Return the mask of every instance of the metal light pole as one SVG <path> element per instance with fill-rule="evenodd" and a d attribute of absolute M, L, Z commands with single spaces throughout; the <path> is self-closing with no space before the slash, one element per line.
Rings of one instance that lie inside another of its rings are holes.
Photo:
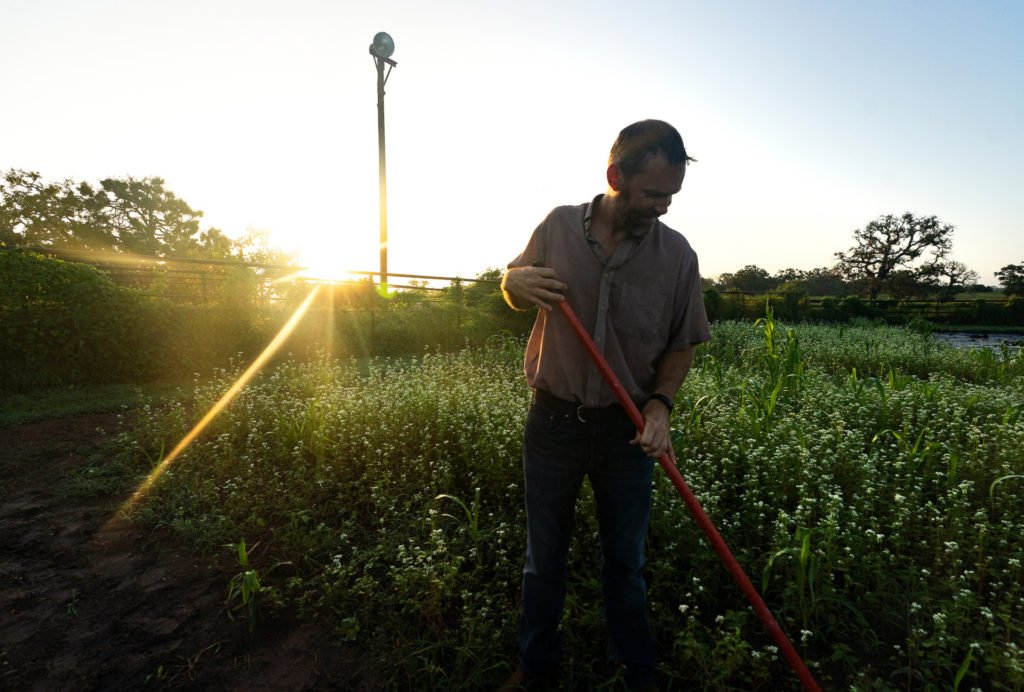
<path fill-rule="evenodd" d="M 384 106 L 384 87 L 392 68 L 397 66 L 396 62 L 390 58 L 394 51 L 394 42 L 391 36 L 384 32 L 378 32 L 369 47 L 369 52 L 373 56 L 377 72 L 379 163 L 380 233 L 380 280 L 382 289 L 386 292 L 387 288 L 387 204 L 386 181 L 385 129 Z M 387 74 L 383 71 L 386 63 L 388 67 Z"/>

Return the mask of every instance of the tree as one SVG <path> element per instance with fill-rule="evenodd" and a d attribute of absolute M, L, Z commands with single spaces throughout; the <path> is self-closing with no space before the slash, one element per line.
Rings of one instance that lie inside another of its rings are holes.
<path fill-rule="evenodd" d="M 1003 267 L 995 275 L 999 280 L 1000 285 L 1007 295 L 1019 295 L 1024 296 L 1024 263 L 1019 264 L 1010 264 Z"/>
<path fill-rule="evenodd" d="M 734 273 L 728 273 L 720 275 L 720 282 L 724 288 L 750 293 L 763 293 L 774 287 L 775 283 L 767 271 L 755 265 L 748 265 Z"/>
<path fill-rule="evenodd" d="M 821 267 L 810 270 L 805 273 L 804 280 L 806 282 L 808 294 L 812 296 L 837 296 L 846 294 L 846 285 L 840 272 L 837 268 Z"/>
<path fill-rule="evenodd" d="M 290 259 L 270 247 L 260 233 L 250 231 L 243 239 L 233 240 L 214 227 L 201 232 L 199 225 L 203 212 L 195 210 L 165 187 L 162 178 L 106 178 L 96 187 L 88 183 L 71 181 L 47 182 L 36 172 L 11 169 L 0 180 L 0 243 L 9 244 L 100 251 L 121 251 L 196 259 L 227 259 L 232 257 L 268 264 L 275 263 L 286 264 Z"/>
<path fill-rule="evenodd" d="M 772 281 L 778 286 L 789 283 L 799 282 L 804 280 L 807 274 L 802 270 L 794 268 L 787 268 L 777 272 L 772 278 Z"/>
<path fill-rule="evenodd" d="M 95 250 L 111 250 L 116 240 L 104 225 L 97 222 L 97 214 L 103 203 L 97 196 L 95 190 L 85 182 L 77 184 L 69 180 L 56 183 L 43 181 L 39 173 L 10 169 L 0 181 L 0 240 L 10 244 L 63 247 L 73 246 L 80 249 Z"/>
<path fill-rule="evenodd" d="M 943 287 L 944 292 L 947 297 L 951 297 L 958 289 L 964 289 L 968 286 L 977 282 L 979 275 L 961 262 L 957 261 L 950 261 L 941 263 L 937 270 L 937 278 L 944 279 L 946 283 Z"/>
<path fill-rule="evenodd" d="M 106 203 L 102 210 L 102 221 L 106 224 L 110 234 L 116 237 L 119 249 L 146 254 L 187 256 L 198 246 L 195 238 L 199 233 L 199 221 L 204 212 L 194 210 L 186 203 L 164 187 L 164 181 L 157 177 L 138 179 L 129 177 L 125 179 L 110 178 L 102 180 L 99 194 L 105 197 Z"/>
<path fill-rule="evenodd" d="M 237 242 L 228 237 L 219 229 L 212 227 L 201 233 L 198 239 L 194 258 L 225 259 L 230 258 L 238 246 Z"/>
<path fill-rule="evenodd" d="M 896 272 L 909 272 L 909 276 L 919 282 L 926 282 L 936 276 L 943 260 L 950 251 L 954 226 L 942 223 L 934 216 L 920 217 L 908 212 L 900 216 L 884 215 L 853 232 L 857 245 L 846 252 L 834 253 L 839 261 L 837 267 L 847 281 L 865 280 L 871 298 L 875 298 L 883 290 L 887 289 Z M 901 273 L 899 283 L 905 286 L 908 276 Z"/>

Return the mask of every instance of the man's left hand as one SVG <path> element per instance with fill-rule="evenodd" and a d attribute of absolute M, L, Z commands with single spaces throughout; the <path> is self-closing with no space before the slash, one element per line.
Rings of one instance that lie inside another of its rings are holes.
<path fill-rule="evenodd" d="M 636 437 L 632 440 L 632 444 L 639 444 L 648 456 L 657 459 L 668 452 L 671 446 L 671 440 L 669 422 L 669 411 L 662 403 L 656 400 L 652 400 L 645 405 L 642 411 L 644 422 L 644 430 L 637 433 Z"/>

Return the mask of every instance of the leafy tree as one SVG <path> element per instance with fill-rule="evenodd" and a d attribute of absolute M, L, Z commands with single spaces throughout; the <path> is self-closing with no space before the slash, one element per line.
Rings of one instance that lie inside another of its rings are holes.
<path fill-rule="evenodd" d="M 836 253 L 838 268 L 844 277 L 849 281 L 866 280 L 868 293 L 874 299 L 880 291 L 887 289 L 898 271 L 909 272 L 912 278 L 921 283 L 936 276 L 943 260 L 950 251 L 954 226 L 942 223 L 934 216 L 916 216 L 908 211 L 901 216 L 888 215 L 880 217 L 853 233 L 857 245 L 846 252 Z M 905 286 L 907 277 L 900 274 L 898 283 Z"/>
<path fill-rule="evenodd" d="M 90 250 L 108 250 L 113 248 L 116 240 L 102 222 L 97 224 L 97 216 L 103 203 L 93 188 L 86 183 L 77 184 L 69 180 L 56 183 L 43 181 L 38 173 L 12 169 L 5 173 L 0 183 L 0 240 L 8 244 L 64 247 L 69 246 Z"/>
<path fill-rule="evenodd" d="M 803 278 L 807 286 L 808 294 L 814 296 L 837 296 L 845 294 L 847 288 L 842 276 L 837 268 L 821 267 L 807 271 Z"/>
<path fill-rule="evenodd" d="M 111 234 L 117 238 L 118 249 L 146 254 L 160 255 L 189 256 L 198 246 L 195 236 L 199 235 L 199 222 L 204 212 L 194 210 L 186 203 L 164 187 L 164 181 L 157 177 L 138 179 L 129 177 L 125 179 L 108 178 L 101 181 L 101 195 L 106 198 L 106 203 L 102 209 L 102 219 L 106 224 Z"/>
<path fill-rule="evenodd" d="M 806 272 L 802 270 L 794 268 L 787 268 L 777 272 L 772 278 L 773 282 L 778 286 L 790 283 L 802 281 L 806 278 Z"/>
<path fill-rule="evenodd" d="M 943 289 L 946 296 L 951 296 L 959 290 L 964 289 L 968 286 L 977 282 L 979 277 L 978 274 L 959 261 L 948 261 L 941 264 L 938 268 L 937 273 L 937 277 L 945 281 Z"/>
<path fill-rule="evenodd" d="M 823 296 L 844 295 L 847 291 L 847 286 L 838 268 L 820 267 L 806 271 L 794 268 L 789 268 L 781 270 L 772 277 L 776 290 L 783 293 L 792 292 L 798 286 L 807 296 Z"/>
<path fill-rule="evenodd" d="M 720 275 L 720 283 L 724 288 L 751 293 L 762 293 L 774 287 L 775 283 L 767 271 L 755 265 L 748 265 L 734 273 L 728 273 Z"/>
<path fill-rule="evenodd" d="M 890 274 L 886 281 L 885 289 L 893 298 L 924 298 L 935 289 L 935 284 L 930 275 L 922 276 L 916 272 L 905 269 L 897 269 Z"/>
<path fill-rule="evenodd" d="M 1024 263 L 1019 264 L 1010 264 L 1002 267 L 996 274 L 1000 284 L 1004 291 L 1008 295 L 1019 295 L 1024 296 Z"/>
<path fill-rule="evenodd" d="M 101 181 L 99 187 L 73 181 L 47 182 L 36 172 L 11 169 L 0 180 L 0 241 L 7 244 L 103 251 L 126 251 L 163 256 L 195 258 L 227 258 L 237 253 L 241 256 L 248 249 L 246 245 L 237 246 L 219 230 L 211 228 L 201 233 L 199 226 L 202 212 L 193 209 L 165 187 L 162 178 L 108 178 Z"/>

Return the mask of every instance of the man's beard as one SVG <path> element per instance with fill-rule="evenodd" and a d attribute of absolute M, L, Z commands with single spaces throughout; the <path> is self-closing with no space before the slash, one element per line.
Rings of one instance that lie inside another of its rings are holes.
<path fill-rule="evenodd" d="M 636 211 L 629 208 L 631 197 L 630 192 L 622 191 L 615 199 L 614 209 L 617 218 L 620 222 L 628 231 L 631 235 L 644 235 L 652 229 L 658 215 L 646 216 Z"/>

